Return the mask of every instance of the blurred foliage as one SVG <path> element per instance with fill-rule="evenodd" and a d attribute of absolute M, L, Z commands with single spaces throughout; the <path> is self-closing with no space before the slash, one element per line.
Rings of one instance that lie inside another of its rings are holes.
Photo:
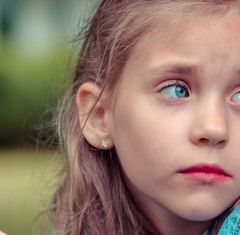
<path fill-rule="evenodd" d="M 71 46 L 69 42 L 64 42 L 64 39 L 70 40 L 77 35 L 95 9 L 99 0 L 71 0 L 67 1 L 63 0 L 45 0 L 41 1 L 35 0 L 0 0 L 0 146 L 15 145 L 22 142 L 26 143 L 34 143 L 34 139 L 38 139 L 38 126 L 44 126 L 47 121 L 51 120 L 51 110 L 57 105 L 59 98 L 63 92 L 64 79 L 71 81 L 74 72 L 76 55 L 71 52 Z M 74 59 L 69 63 L 70 58 Z"/>
<path fill-rule="evenodd" d="M 48 207 L 59 180 L 56 174 L 59 172 L 62 158 L 52 151 L 42 151 L 38 153 L 29 149 L 0 149 L 0 183 L 1 187 L 0 208 L 0 229 L 10 235 L 34 235 L 41 234 L 42 223 L 44 219 L 48 219 L 48 234 L 51 235 L 53 231 L 51 220 L 47 217 L 42 216 L 46 207 Z"/>
<path fill-rule="evenodd" d="M 0 177 L 1 193 L 0 202 L 0 229 L 11 235 L 21 235 L 40 234 L 41 220 L 36 219 L 49 203 L 59 180 L 57 174 L 62 165 L 61 158 L 52 151 L 47 151 L 37 155 L 31 148 L 18 150 L 5 147 L 28 143 L 35 144 L 39 139 L 39 129 L 45 131 L 45 126 L 51 121 L 53 113 L 59 101 L 67 86 L 66 81 L 71 84 L 75 67 L 77 48 L 67 41 L 74 37 L 87 19 L 99 0 L 50 0 L 0 0 Z M 44 132 L 43 139 L 48 137 L 48 133 Z M 51 228 L 48 234 L 52 234 Z"/>
<path fill-rule="evenodd" d="M 50 111 L 57 103 L 62 92 L 61 88 L 65 77 L 69 79 L 71 75 L 71 67 L 72 67 L 74 71 L 74 66 L 69 65 L 69 45 L 65 44 L 60 47 L 56 42 L 56 48 L 52 49 L 52 53 L 39 59 L 31 59 L 31 56 L 22 57 L 18 53 L 10 43 L 4 42 L 0 49 L 0 132 L 0 145 L 15 144 L 24 139 L 24 142 L 31 142 L 34 138 L 34 133 L 37 127 L 42 125 L 51 119 L 51 112 L 47 113 L 46 111 Z"/>

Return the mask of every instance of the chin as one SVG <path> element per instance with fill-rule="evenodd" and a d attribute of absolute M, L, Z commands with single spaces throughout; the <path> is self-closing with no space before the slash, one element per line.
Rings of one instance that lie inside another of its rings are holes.
<path fill-rule="evenodd" d="M 189 210 L 185 212 L 183 216 L 182 214 L 182 217 L 188 220 L 195 221 L 207 221 L 215 219 L 217 217 L 222 214 L 225 210 L 229 208 L 230 207 L 225 207 L 215 206 L 217 207 L 210 206 L 206 204 L 206 206 L 205 207 L 197 208 L 189 208 Z"/>
<path fill-rule="evenodd" d="M 178 215 L 188 220 L 197 221 L 205 221 L 212 220 L 219 216 L 220 215 L 228 209 L 231 208 L 236 200 L 222 196 L 223 197 L 217 198 L 214 194 L 214 196 L 207 194 L 202 195 L 197 195 L 195 194 L 183 201 L 182 202 L 181 206 L 178 211 L 179 213 Z"/>

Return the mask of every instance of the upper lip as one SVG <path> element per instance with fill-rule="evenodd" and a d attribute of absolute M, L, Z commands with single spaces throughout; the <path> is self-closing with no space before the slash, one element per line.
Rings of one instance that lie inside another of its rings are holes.
<path fill-rule="evenodd" d="M 215 173 L 224 175 L 228 177 L 233 177 L 232 175 L 226 172 L 220 167 L 216 165 L 204 164 L 198 164 L 200 165 L 196 165 L 183 169 L 179 170 L 178 173 L 182 173 L 199 172 L 204 172 Z"/>

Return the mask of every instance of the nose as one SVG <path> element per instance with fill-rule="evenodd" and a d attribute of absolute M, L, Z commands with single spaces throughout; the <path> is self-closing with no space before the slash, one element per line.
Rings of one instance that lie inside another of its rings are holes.
<path fill-rule="evenodd" d="M 199 112 L 195 112 L 195 116 L 191 133 L 190 137 L 192 142 L 196 145 L 201 146 L 211 146 L 221 148 L 225 146 L 229 140 L 228 124 L 227 119 L 227 113 L 224 106 L 216 105 L 211 105 L 211 101 L 210 103 L 202 105 L 202 108 L 199 108 Z"/>

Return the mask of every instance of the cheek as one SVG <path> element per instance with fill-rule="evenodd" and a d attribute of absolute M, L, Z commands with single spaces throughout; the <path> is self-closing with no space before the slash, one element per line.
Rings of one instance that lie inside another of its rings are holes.
<path fill-rule="evenodd" d="M 147 181 L 148 177 L 154 178 L 158 178 L 164 175 L 166 170 L 173 166 L 171 163 L 177 161 L 181 150 L 183 140 L 182 136 L 183 128 L 178 125 L 178 121 L 169 119 L 169 117 L 165 118 L 159 118 L 159 113 L 157 115 L 150 111 L 142 113 L 144 109 L 139 110 L 131 109 L 131 112 L 127 112 L 127 108 L 124 112 L 117 112 L 115 120 L 115 129 L 114 133 L 118 133 L 114 137 L 114 142 L 122 165 L 128 177 L 134 180 L 140 180 Z"/>

